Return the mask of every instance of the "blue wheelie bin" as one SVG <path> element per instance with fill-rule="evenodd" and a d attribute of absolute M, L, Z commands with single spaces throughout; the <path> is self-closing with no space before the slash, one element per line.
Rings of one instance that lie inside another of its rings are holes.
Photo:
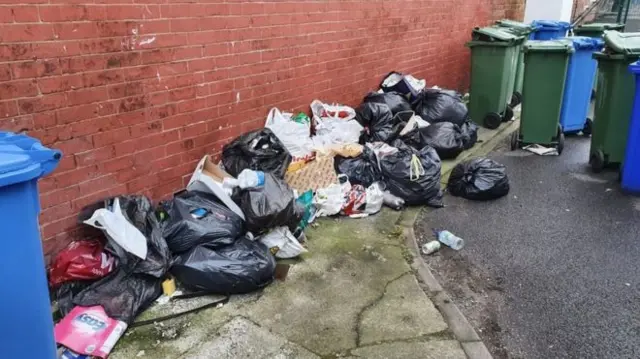
<path fill-rule="evenodd" d="M 551 20 L 534 20 L 531 25 L 536 28 L 535 32 L 533 34 L 533 40 L 552 40 L 565 37 L 567 35 L 567 31 L 571 28 L 571 24 L 567 22 Z"/>
<path fill-rule="evenodd" d="M 53 321 L 48 290 L 44 257 L 40 236 L 38 217 L 40 211 L 37 184 L 38 179 L 54 170 L 62 156 L 61 152 L 43 147 L 38 140 L 26 136 L 0 131 L 0 227 L 2 231 L 3 257 L 0 267 L 0 282 L 5 290 L 0 301 L 0 314 L 5 322 L 0 350 L 2 358 L 19 358 L 23 357 L 49 359 L 57 359 L 53 327 Z"/>
<path fill-rule="evenodd" d="M 575 51 L 570 58 L 565 85 L 560 123 L 564 133 L 574 133 L 582 131 L 584 135 L 590 135 L 592 130 L 593 120 L 587 117 L 597 68 L 597 62 L 593 57 L 594 52 L 601 51 L 604 45 L 604 41 L 600 39 L 588 37 L 567 37 L 566 39 L 572 42 Z"/>
<path fill-rule="evenodd" d="M 635 75 L 636 87 L 632 114 L 630 119 L 628 136 L 624 160 L 621 172 L 621 185 L 624 191 L 636 194 L 640 194 L 640 90 L 640 61 L 629 65 L 630 71 Z"/>

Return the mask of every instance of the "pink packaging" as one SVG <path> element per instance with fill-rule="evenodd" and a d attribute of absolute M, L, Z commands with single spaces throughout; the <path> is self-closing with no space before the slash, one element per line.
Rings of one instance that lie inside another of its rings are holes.
<path fill-rule="evenodd" d="M 92 307 L 76 307 L 55 326 L 55 336 L 56 342 L 77 353 L 89 355 L 101 358 L 106 358 L 125 331 L 127 327 L 126 323 L 108 317 L 101 306 L 96 306 Z"/>

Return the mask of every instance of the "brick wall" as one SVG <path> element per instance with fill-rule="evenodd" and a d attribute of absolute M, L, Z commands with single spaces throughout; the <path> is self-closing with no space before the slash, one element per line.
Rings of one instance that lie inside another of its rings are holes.
<path fill-rule="evenodd" d="M 0 116 L 3 130 L 26 131 L 46 145 L 61 149 L 65 155 L 56 172 L 40 182 L 42 213 L 40 219 L 45 251 L 48 255 L 62 248 L 69 240 L 84 235 L 74 222 L 80 208 L 104 197 L 126 193 L 142 193 L 158 201 L 183 188 L 197 160 L 205 153 L 219 154 L 222 145 L 241 133 L 261 126 L 269 108 L 275 106 L 288 110 L 306 110 L 313 99 L 357 105 L 367 91 L 374 88 L 387 71 L 398 70 L 426 78 L 429 84 L 464 90 L 468 85 L 468 51 L 464 46 L 471 28 L 502 17 L 522 18 L 524 0 L 353 0 L 299 1 L 121 0 L 0 0 Z"/>

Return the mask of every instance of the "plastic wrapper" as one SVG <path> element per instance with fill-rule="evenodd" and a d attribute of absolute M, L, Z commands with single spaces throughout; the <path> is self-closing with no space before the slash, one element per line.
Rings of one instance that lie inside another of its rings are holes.
<path fill-rule="evenodd" d="M 467 199 L 480 201 L 497 199 L 508 194 L 510 187 L 508 178 L 505 166 L 487 158 L 476 158 L 471 160 L 461 163 L 454 167 L 450 175 L 448 183 L 448 189 L 451 194 L 455 196 L 459 196 Z"/>
<path fill-rule="evenodd" d="M 206 243 L 211 247 L 229 245 L 238 237 L 244 234 L 244 224 L 241 218 L 235 213 L 219 202 L 214 195 L 196 191 L 188 192 L 184 191 L 171 200 L 161 203 L 168 217 L 164 223 L 164 229 L 163 234 L 170 250 L 175 254 L 189 250 L 199 244 Z"/>
<path fill-rule="evenodd" d="M 270 129 L 264 128 L 246 133 L 223 147 L 222 156 L 222 162 L 226 171 L 233 176 L 236 177 L 245 169 L 274 173 L 279 178 L 283 178 L 292 160 L 292 157 L 287 150 L 284 145 Z"/>
<path fill-rule="evenodd" d="M 434 207 L 443 207 L 442 194 L 440 189 L 441 161 L 433 147 L 426 146 L 420 150 L 415 149 L 396 139 L 392 144 L 398 151 L 379 151 L 378 160 L 388 190 L 394 195 L 403 199 L 407 205 L 428 205 Z"/>
<path fill-rule="evenodd" d="M 418 95 L 416 100 L 412 104 L 414 111 L 426 121 L 432 124 L 439 122 L 450 122 L 460 126 L 464 123 L 468 116 L 468 110 L 460 95 L 454 91 L 430 88 L 432 89 L 425 89 Z"/>
<path fill-rule="evenodd" d="M 49 271 L 49 282 L 51 286 L 57 286 L 65 282 L 81 280 L 95 280 L 103 277 L 110 273 L 115 268 L 115 261 L 114 257 L 104 251 L 104 245 L 100 242 L 96 240 L 87 240 L 85 241 L 74 241 L 66 248 L 59 253 L 51 265 Z"/>
<path fill-rule="evenodd" d="M 189 251 L 177 256 L 171 272 L 181 284 L 192 290 L 223 294 L 239 294 L 251 292 L 264 287 L 271 283 L 274 276 L 276 263 L 274 257 L 266 246 L 258 241 L 252 241 L 245 238 L 240 238 L 231 245 L 219 248 L 212 248 L 204 244 L 196 247 Z"/>
<path fill-rule="evenodd" d="M 293 192 L 289 186 L 282 180 L 278 178 L 273 174 L 265 173 L 265 181 L 264 186 L 236 191 L 234 194 L 234 198 L 245 214 L 247 229 L 255 235 L 267 232 L 270 229 L 283 226 L 287 226 L 295 230 L 301 219 L 304 214 L 304 208 L 300 212 L 296 207 L 296 200 Z"/>

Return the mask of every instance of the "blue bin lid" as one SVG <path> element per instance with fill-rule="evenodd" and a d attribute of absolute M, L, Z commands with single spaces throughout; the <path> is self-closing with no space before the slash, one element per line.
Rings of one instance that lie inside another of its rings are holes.
<path fill-rule="evenodd" d="M 564 38 L 564 39 L 572 41 L 573 45 L 576 50 L 596 50 L 600 51 L 604 46 L 604 41 L 599 38 L 594 38 L 582 36 L 572 36 Z"/>
<path fill-rule="evenodd" d="M 8 186 L 14 184 L 27 181 L 45 176 L 54 170 L 62 156 L 61 152 L 57 150 L 52 150 L 42 146 L 38 140 L 25 135 L 0 131 L 0 187 Z"/>
<path fill-rule="evenodd" d="M 549 30 L 567 30 L 571 28 L 571 24 L 567 22 L 562 21 L 548 20 L 533 20 L 532 25 L 540 29 Z"/>
<path fill-rule="evenodd" d="M 629 68 L 632 73 L 636 74 L 640 74 L 640 60 L 629 65 Z"/>

